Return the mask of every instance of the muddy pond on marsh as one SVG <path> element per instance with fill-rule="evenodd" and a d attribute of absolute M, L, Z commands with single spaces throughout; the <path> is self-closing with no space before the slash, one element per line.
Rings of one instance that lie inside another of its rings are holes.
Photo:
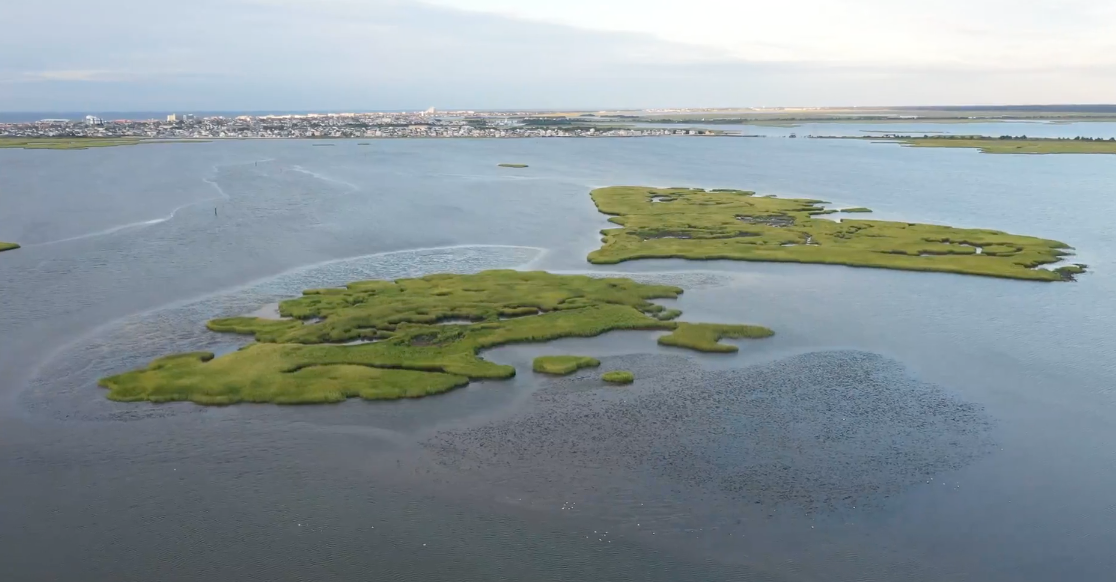
<path fill-rule="evenodd" d="M 641 139 L 340 142 L 326 149 L 298 141 L 232 142 L 59 152 L 0 150 L 0 234 L 24 246 L 0 256 L 0 496 L 0 562 L 10 580 L 457 580 L 900 580 L 1058 581 L 1103 579 L 1114 569 L 1116 440 L 1115 236 L 1108 224 L 1116 166 L 1108 157 L 993 157 L 972 151 L 890 148 L 852 141 L 709 139 Z M 108 400 L 97 379 L 140 367 L 164 354 L 202 350 L 227 355 L 251 340 L 205 330 L 209 319 L 250 314 L 307 289 L 384 279 L 503 268 L 630 277 L 641 283 L 682 287 L 684 295 L 657 302 L 690 321 L 761 324 L 777 332 L 765 340 L 724 340 L 740 352 L 707 354 L 659 345 L 660 331 L 616 331 L 597 337 L 500 346 L 482 355 L 518 374 L 418 400 L 308 406 L 119 403 Z M 1067 242 L 1090 269 L 1075 282 L 1050 283 L 834 266 L 653 259 L 594 266 L 585 262 L 608 224 L 589 198 L 591 189 L 618 184 L 731 188 L 832 202 L 832 208 L 871 207 L 871 218 L 993 229 Z M 531 372 L 536 356 L 590 355 L 601 363 L 560 378 Z M 602 373 L 632 371 L 631 385 L 605 384 Z M 530 166 L 513 172 L 497 167 L 508 159 Z"/>

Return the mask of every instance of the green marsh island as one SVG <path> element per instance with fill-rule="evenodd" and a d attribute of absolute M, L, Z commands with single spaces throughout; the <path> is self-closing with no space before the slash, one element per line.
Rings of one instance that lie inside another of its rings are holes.
<path fill-rule="evenodd" d="M 211 320 L 206 327 L 216 332 L 252 335 L 256 342 L 220 358 L 206 351 L 161 357 L 144 368 L 100 380 L 110 399 L 121 401 L 187 401 L 210 405 L 258 402 L 289 404 L 338 402 L 355 397 L 373 400 L 425 397 L 465 386 L 471 381 L 513 378 L 516 369 L 480 358 L 481 350 L 514 343 L 538 343 L 566 337 L 591 337 L 618 330 L 656 330 L 673 332 L 659 338 L 660 344 L 710 352 L 734 352 L 736 347 L 718 343 L 719 338 L 762 338 L 774 333 L 759 326 L 683 323 L 669 320 L 678 316 L 650 300 L 677 298 L 684 290 L 671 286 L 641 284 L 628 279 L 499 270 L 469 275 L 442 274 L 413 279 L 362 281 L 340 288 L 306 290 L 302 296 L 279 304 L 281 319 L 239 317 Z M 542 358 L 534 367 L 546 373 L 561 373 L 570 368 L 592 367 L 593 357 Z"/>
<path fill-rule="evenodd" d="M 533 362 L 533 370 L 538 373 L 563 376 L 571 374 L 583 368 L 595 368 L 600 366 L 600 361 L 594 358 L 582 356 L 539 356 Z"/>
<path fill-rule="evenodd" d="M 498 164 L 498 167 L 506 168 L 521 169 L 530 167 L 526 164 L 506 163 Z"/>
<path fill-rule="evenodd" d="M 1051 270 L 1039 267 L 1062 262 L 1073 250 L 1063 242 L 982 229 L 965 229 L 934 225 L 859 219 L 828 220 L 819 216 L 838 212 L 823 208 L 824 201 L 755 196 L 755 192 L 721 189 L 708 191 L 698 188 L 655 188 L 640 186 L 620 186 L 597 189 L 590 194 L 599 211 L 608 215 L 615 227 L 601 231 L 603 246 L 587 256 L 592 264 L 611 264 L 638 259 L 665 258 L 810 263 L 952 273 L 1040 281 L 1065 281 L 1085 271 L 1085 265 L 1068 265 Z M 851 210 L 864 213 L 866 207 Z"/>
<path fill-rule="evenodd" d="M 634 376 L 632 372 L 628 371 L 621 371 L 612 371 L 604 373 L 600 378 L 607 383 L 625 385 L 634 383 Z"/>
<path fill-rule="evenodd" d="M 0 148 L 70 150 L 83 150 L 92 148 L 130 146 L 143 144 L 178 143 L 205 143 L 205 140 L 156 140 L 143 138 L 125 137 L 107 137 L 103 138 L 91 137 L 0 137 Z"/>
<path fill-rule="evenodd" d="M 997 154 L 1116 154 L 1116 140 L 1092 139 L 1040 138 L 1003 138 L 976 136 L 955 136 L 949 137 L 902 137 L 889 139 L 884 143 L 899 143 L 907 147 L 934 148 L 968 148 L 979 149 L 982 153 Z"/>
<path fill-rule="evenodd" d="M 53 149 L 76 150 L 103 147 L 110 147 L 136 145 L 144 141 L 139 138 L 40 138 L 28 138 L 0 137 L 0 148 L 43 149 Z"/>
<path fill-rule="evenodd" d="M 20 245 L 15 243 L 0 242 L 0 252 L 14 250 L 20 248 Z"/>

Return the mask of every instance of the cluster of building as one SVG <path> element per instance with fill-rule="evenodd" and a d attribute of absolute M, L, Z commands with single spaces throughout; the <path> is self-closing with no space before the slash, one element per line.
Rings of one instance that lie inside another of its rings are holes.
<path fill-rule="evenodd" d="M 479 113 L 469 111 L 440 113 L 431 108 L 423 112 L 353 113 L 223 116 L 197 117 L 191 114 L 171 114 L 162 119 L 128 120 L 106 120 L 89 115 L 82 120 L 47 119 L 29 123 L 0 124 L 0 135 L 16 137 L 136 137 L 166 139 L 248 138 L 450 138 L 454 137 L 487 138 L 546 137 L 624 137 L 678 135 L 713 135 L 721 132 L 705 130 L 611 126 L 594 119 L 557 120 L 534 118 L 527 112 Z"/>

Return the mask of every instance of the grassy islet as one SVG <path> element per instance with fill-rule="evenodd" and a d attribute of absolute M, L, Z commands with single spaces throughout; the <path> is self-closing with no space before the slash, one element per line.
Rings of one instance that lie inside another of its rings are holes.
<path fill-rule="evenodd" d="M 629 371 L 618 370 L 604 373 L 600 378 L 607 383 L 623 385 L 632 384 L 634 381 L 634 374 Z"/>
<path fill-rule="evenodd" d="M 164 140 L 133 137 L 6 137 L 0 136 L 0 149 L 9 148 L 39 150 L 43 149 L 56 150 L 81 150 L 93 148 L 128 146 L 144 144 L 189 143 L 205 143 L 206 140 Z"/>
<path fill-rule="evenodd" d="M 952 137 L 905 137 L 888 139 L 908 147 L 933 148 L 968 148 L 979 149 L 982 153 L 995 154 L 1116 154 L 1116 140 L 1093 139 L 1035 138 L 1030 139 L 1010 137 L 1001 138 L 980 136 L 954 136 Z"/>
<path fill-rule="evenodd" d="M 467 384 L 470 380 L 511 378 L 516 369 L 481 359 L 479 351 L 507 344 L 544 342 L 565 337 L 591 337 L 618 330 L 675 330 L 687 324 L 659 319 L 668 310 L 650 300 L 679 297 L 683 290 L 673 286 L 641 284 L 628 279 L 500 270 L 468 275 L 433 275 L 421 278 L 354 282 L 343 288 L 306 290 L 303 296 L 280 303 L 280 320 L 245 317 L 214 319 L 207 324 L 212 331 L 252 335 L 257 342 L 220 358 L 206 352 L 175 355 L 155 360 L 145 368 L 101 379 L 110 399 L 122 401 L 190 401 L 202 404 L 231 404 L 241 402 L 270 402 L 284 404 L 338 402 L 354 396 L 371 400 L 421 397 L 444 392 Z M 571 360 L 551 358 L 535 365 L 558 371 Z M 710 349 L 708 336 L 695 343 L 708 351 L 731 351 Z M 574 368 L 588 366 L 590 358 L 576 358 Z"/>
<path fill-rule="evenodd" d="M 1056 263 L 1072 253 L 1072 248 L 1062 242 L 983 229 L 966 229 L 936 225 L 859 219 L 827 220 L 816 217 L 837 212 L 823 207 L 824 201 L 755 196 L 753 192 L 726 189 L 709 191 L 693 188 L 654 188 L 642 186 L 623 186 L 595 189 L 591 195 L 599 211 L 608 215 L 615 228 L 603 230 L 603 247 L 590 253 L 587 260 L 596 264 L 612 264 L 635 259 L 666 258 L 811 263 L 964 274 L 1041 281 L 1063 281 L 1065 277 L 1054 270 L 1039 267 Z"/>
<path fill-rule="evenodd" d="M 662 345 L 685 348 L 703 352 L 720 353 L 729 353 L 738 351 L 738 346 L 720 343 L 721 339 L 729 338 L 736 339 L 760 339 L 770 337 L 775 333 L 771 330 L 762 326 L 691 323 L 680 322 L 672 333 L 659 338 L 658 343 Z"/>
<path fill-rule="evenodd" d="M 592 357 L 578 356 L 541 356 L 534 359 L 533 364 L 533 370 L 538 373 L 554 375 L 568 375 L 584 368 L 594 368 L 600 366 L 600 361 Z"/>

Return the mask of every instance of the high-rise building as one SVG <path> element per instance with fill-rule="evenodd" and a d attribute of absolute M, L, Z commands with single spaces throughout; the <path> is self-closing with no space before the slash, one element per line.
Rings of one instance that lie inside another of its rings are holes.
<path fill-rule="evenodd" d="M 166 122 L 176 123 L 180 121 L 182 121 L 182 116 L 181 116 L 177 114 L 169 114 L 166 118 Z"/>
<path fill-rule="evenodd" d="M 98 117 L 91 115 L 87 115 L 85 118 L 85 124 L 91 126 L 99 126 L 104 125 L 104 120 Z"/>
<path fill-rule="evenodd" d="M 431 107 L 425 111 L 423 115 L 430 116 L 434 115 L 437 113 L 437 109 L 435 107 Z"/>

